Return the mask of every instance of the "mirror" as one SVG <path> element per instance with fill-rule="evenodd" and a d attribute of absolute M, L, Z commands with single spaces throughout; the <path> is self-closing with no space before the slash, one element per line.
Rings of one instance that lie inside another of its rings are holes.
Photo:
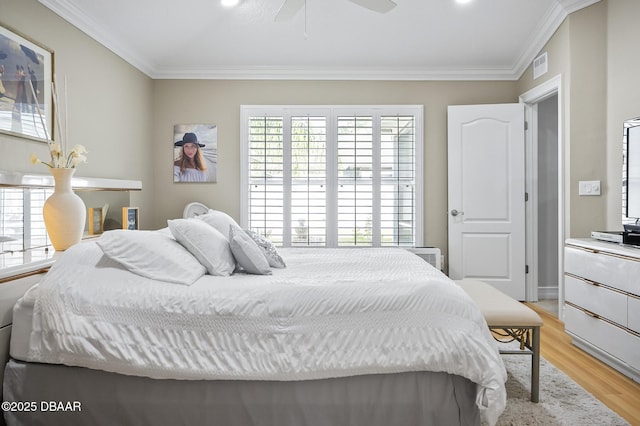
<path fill-rule="evenodd" d="M 637 224 L 640 220 L 640 117 L 624 121 L 623 156 L 623 212 L 624 218 L 623 222 L 629 224 Z"/>

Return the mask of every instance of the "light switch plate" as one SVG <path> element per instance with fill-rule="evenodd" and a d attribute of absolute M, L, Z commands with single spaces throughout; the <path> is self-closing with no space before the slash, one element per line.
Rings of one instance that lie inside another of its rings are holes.
<path fill-rule="evenodd" d="M 601 195 L 601 189 L 600 180 L 594 181 L 579 181 L 579 195 L 590 196 L 597 196 Z"/>

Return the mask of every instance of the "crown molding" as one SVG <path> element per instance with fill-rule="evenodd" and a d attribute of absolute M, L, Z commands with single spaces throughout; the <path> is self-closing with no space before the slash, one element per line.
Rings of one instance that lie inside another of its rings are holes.
<path fill-rule="evenodd" d="M 210 70 L 186 69 L 179 69 L 165 70 L 155 73 L 151 78 L 158 79 L 208 79 L 231 80 L 378 80 L 401 81 L 441 80 L 506 80 L 517 79 L 511 69 L 473 69 L 469 68 L 451 69 L 405 68 L 345 68 L 327 67 L 323 68 L 263 67 L 243 67 L 241 68 L 218 68 Z"/>
<path fill-rule="evenodd" d="M 207 79 L 230 80 L 399 80 L 414 81 L 437 80 L 441 81 L 450 80 L 466 81 L 475 80 L 518 80 L 524 73 L 538 54 L 569 14 L 596 3 L 601 0 L 556 0 L 542 24 L 533 35 L 527 47 L 511 68 L 466 68 L 444 69 L 420 68 L 343 68 L 255 67 L 221 67 L 213 69 L 190 69 L 186 68 L 160 69 L 143 60 L 124 43 L 110 35 L 109 32 L 75 6 L 71 0 L 37 0 L 42 4 L 98 42 L 152 79 Z"/>
<path fill-rule="evenodd" d="M 569 14 L 586 7 L 599 2 L 601 0 L 556 0 L 557 3 L 564 8 L 567 14 Z"/>
<path fill-rule="evenodd" d="M 108 30 L 104 28 L 90 17 L 84 13 L 70 0 L 37 0 L 43 5 L 48 8 L 68 22 L 79 29 L 87 35 L 148 76 L 152 77 L 154 70 L 152 65 L 140 59 L 139 55 L 129 49 L 126 43 L 113 37 Z"/>

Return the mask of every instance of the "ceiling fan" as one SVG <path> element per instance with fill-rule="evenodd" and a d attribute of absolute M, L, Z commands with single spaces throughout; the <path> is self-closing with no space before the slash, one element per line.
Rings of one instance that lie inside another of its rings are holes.
<path fill-rule="evenodd" d="M 284 0 L 275 18 L 275 21 L 284 21 L 292 18 L 296 14 L 305 6 L 306 0 Z M 391 0 L 348 0 L 363 7 L 379 13 L 386 13 L 393 9 L 397 4 Z"/>

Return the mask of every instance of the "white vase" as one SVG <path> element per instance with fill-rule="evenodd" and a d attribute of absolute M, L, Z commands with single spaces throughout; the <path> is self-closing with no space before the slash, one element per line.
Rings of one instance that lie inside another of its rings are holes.
<path fill-rule="evenodd" d="M 86 217 L 86 209 L 84 203 L 81 198 L 72 191 L 71 184 L 71 180 L 76 168 L 49 168 L 50 172 L 54 178 L 55 186 L 53 194 L 45 200 L 43 211 L 44 220 L 49 238 L 55 250 L 60 251 L 64 250 L 81 241 L 84 230 Z"/>

